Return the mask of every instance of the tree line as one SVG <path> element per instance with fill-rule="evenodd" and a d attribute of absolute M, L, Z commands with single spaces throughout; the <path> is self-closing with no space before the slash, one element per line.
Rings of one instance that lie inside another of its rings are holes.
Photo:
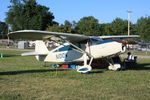
<path fill-rule="evenodd" d="M 99 23 L 98 19 L 92 16 L 87 16 L 82 18 L 78 21 L 73 21 L 71 22 L 67 20 L 62 24 L 57 23 L 59 22 L 54 21 L 55 18 L 53 14 L 48 7 L 41 5 L 36 2 L 36 0 L 10 0 L 11 4 L 9 7 L 9 10 L 6 17 L 5 22 L 0 22 L 0 38 L 6 38 L 6 35 L 8 31 L 8 25 L 10 25 L 11 29 L 9 30 L 13 31 L 29 29 L 36 30 L 44 30 L 57 32 L 74 33 L 87 35 L 92 36 L 111 35 L 127 35 L 128 31 L 128 21 L 123 19 L 119 18 L 114 19 L 112 22 L 108 23 Z M 142 40 L 147 41 L 149 41 L 150 39 L 150 16 L 146 16 L 148 17 L 143 17 L 139 18 L 135 24 L 134 23 L 130 23 L 131 25 L 130 29 L 132 35 L 136 34 L 140 35 Z"/>

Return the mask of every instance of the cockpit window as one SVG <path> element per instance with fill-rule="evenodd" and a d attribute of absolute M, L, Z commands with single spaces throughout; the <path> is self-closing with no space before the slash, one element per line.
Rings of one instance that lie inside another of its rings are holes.
<path fill-rule="evenodd" d="M 69 50 L 70 50 L 77 49 L 71 45 L 70 44 Z"/>
<path fill-rule="evenodd" d="M 75 47 L 71 45 L 66 45 L 68 46 L 64 46 L 54 51 L 55 52 L 60 52 L 65 51 L 77 49 Z M 79 45 L 79 48 L 81 48 L 81 45 Z"/>
<path fill-rule="evenodd" d="M 70 45 L 68 45 L 63 47 L 62 47 L 54 51 L 55 52 L 60 52 L 69 50 Z"/>

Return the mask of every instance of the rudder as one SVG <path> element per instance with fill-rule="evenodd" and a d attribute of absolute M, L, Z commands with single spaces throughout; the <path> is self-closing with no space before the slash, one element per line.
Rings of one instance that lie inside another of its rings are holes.
<path fill-rule="evenodd" d="M 45 44 L 42 40 L 36 40 L 35 45 L 35 52 L 44 53 L 48 53 L 49 52 Z"/>

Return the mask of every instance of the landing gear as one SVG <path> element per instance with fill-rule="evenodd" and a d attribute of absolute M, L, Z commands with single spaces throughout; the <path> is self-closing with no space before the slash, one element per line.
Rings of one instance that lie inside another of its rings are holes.
<path fill-rule="evenodd" d="M 109 65 L 108 68 L 110 70 L 117 71 L 115 70 L 120 70 L 121 69 L 121 65 L 119 64 L 115 64 L 113 65 Z"/>
<path fill-rule="evenodd" d="M 83 73 L 87 73 L 92 70 L 92 67 L 89 65 L 85 65 L 83 66 L 78 66 L 77 71 L 78 72 Z"/>
<path fill-rule="evenodd" d="M 87 73 L 92 70 L 91 64 L 93 60 L 93 58 L 92 56 L 88 65 L 87 64 L 87 57 L 88 57 L 86 53 L 84 53 L 84 65 L 82 66 L 78 66 L 77 71 L 78 72 L 83 73 Z"/>
<path fill-rule="evenodd" d="M 82 66 L 78 66 L 77 68 L 77 72 L 83 73 L 87 73 L 92 70 L 91 64 L 93 60 L 93 57 L 90 53 L 83 50 L 77 46 L 73 44 L 68 41 L 64 40 L 67 42 L 75 48 L 76 48 L 78 52 L 82 53 L 84 57 L 84 65 Z M 87 41 L 86 48 L 89 48 L 89 52 L 90 51 L 90 47 L 88 43 Z M 87 63 L 88 58 L 89 56 L 90 61 L 88 65 Z"/>
<path fill-rule="evenodd" d="M 116 65 L 112 59 L 112 58 L 106 60 L 109 64 L 108 69 L 110 70 L 117 71 L 115 70 L 120 70 L 121 68 L 121 64 L 117 63 Z"/>

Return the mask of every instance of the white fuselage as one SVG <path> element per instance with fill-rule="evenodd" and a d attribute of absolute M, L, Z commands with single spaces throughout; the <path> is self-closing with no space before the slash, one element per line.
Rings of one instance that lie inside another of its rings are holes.
<path fill-rule="evenodd" d="M 112 40 L 103 40 L 105 41 L 94 42 L 87 44 L 89 45 L 85 44 L 79 44 L 78 47 L 84 51 L 88 53 L 95 59 L 107 57 L 120 54 L 124 52 L 125 52 L 125 47 L 122 45 L 123 44 Z M 84 61 L 84 54 L 80 52 L 74 47 L 67 43 L 66 43 L 62 45 L 49 52 L 48 55 L 44 56 L 40 56 L 36 57 L 37 59 L 42 61 L 42 60 L 46 62 L 67 62 L 80 61 Z M 86 58 L 89 59 L 89 57 Z"/>

